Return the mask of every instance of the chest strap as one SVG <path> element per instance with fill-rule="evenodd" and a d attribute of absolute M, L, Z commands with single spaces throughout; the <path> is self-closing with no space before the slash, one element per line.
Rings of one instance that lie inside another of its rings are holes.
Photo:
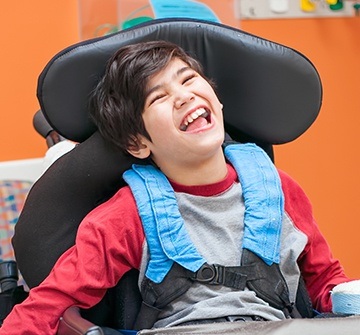
<path fill-rule="evenodd" d="M 134 327 L 136 329 L 147 329 L 152 328 L 162 310 L 170 303 L 181 296 L 191 287 L 194 282 L 199 282 L 206 285 L 221 285 L 240 290 L 244 290 L 246 286 L 255 292 L 257 296 L 267 302 L 271 306 L 284 312 L 285 316 L 290 318 L 306 317 L 310 317 L 310 314 L 300 315 L 294 304 L 290 302 L 288 288 L 285 280 L 279 268 L 279 265 L 275 263 L 270 266 L 249 250 L 244 248 L 242 258 L 242 266 L 228 267 L 215 264 L 211 265 L 207 263 L 203 264 L 198 271 L 194 272 L 188 270 L 175 263 L 162 282 L 157 284 L 145 277 L 142 283 L 141 288 L 143 302 Z M 311 314 L 311 306 L 306 312 Z"/>

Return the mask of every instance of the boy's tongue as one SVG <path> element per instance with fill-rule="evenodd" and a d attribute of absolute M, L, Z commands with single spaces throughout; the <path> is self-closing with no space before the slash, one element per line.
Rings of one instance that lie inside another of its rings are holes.
<path fill-rule="evenodd" d="M 203 117 L 199 117 L 187 126 L 186 132 L 187 131 L 192 131 L 203 127 L 207 125 L 207 120 Z"/>

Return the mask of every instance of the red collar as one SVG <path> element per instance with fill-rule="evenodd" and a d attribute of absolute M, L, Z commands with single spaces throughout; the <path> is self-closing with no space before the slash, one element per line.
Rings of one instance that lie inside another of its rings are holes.
<path fill-rule="evenodd" d="M 236 172 L 233 167 L 229 164 L 227 164 L 228 171 L 226 177 L 222 180 L 218 182 L 212 184 L 200 185 L 192 185 L 190 186 L 182 185 L 172 181 L 170 181 L 173 188 L 175 192 L 179 192 L 186 193 L 199 196 L 213 196 L 222 193 L 228 189 L 238 180 Z"/>

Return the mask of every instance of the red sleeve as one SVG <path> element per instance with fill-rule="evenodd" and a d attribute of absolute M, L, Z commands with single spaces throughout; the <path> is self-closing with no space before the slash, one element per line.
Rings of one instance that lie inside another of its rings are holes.
<path fill-rule="evenodd" d="M 21 304 L 16 306 L 7 318 L 0 330 L 0 335 L 13 334 L 15 328 L 18 335 L 57 334 L 58 321 L 64 310 L 73 305 L 83 308 L 91 307 L 100 301 L 108 288 L 115 286 L 121 277 L 131 268 L 139 268 L 141 259 L 144 236 L 137 209 L 129 188 L 123 188 L 112 198 L 89 213 L 79 227 L 75 245 L 66 251 L 59 259 L 48 277 L 37 287 L 32 289 L 28 298 Z"/>
<path fill-rule="evenodd" d="M 334 259 L 328 244 L 321 233 L 312 213 L 312 207 L 309 200 L 299 185 L 284 172 L 279 171 L 282 183 L 282 186 L 285 197 L 285 210 L 290 217 L 297 228 L 307 235 L 308 241 L 303 252 L 298 259 L 298 263 L 312 301 L 314 308 L 320 312 L 330 312 L 332 308 L 330 296 L 331 289 L 338 284 L 349 280 L 338 260 Z"/>

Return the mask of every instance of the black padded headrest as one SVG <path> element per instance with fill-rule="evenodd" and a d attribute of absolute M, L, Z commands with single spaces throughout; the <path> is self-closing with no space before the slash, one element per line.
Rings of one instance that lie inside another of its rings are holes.
<path fill-rule="evenodd" d="M 226 127 L 234 139 L 241 140 L 241 134 L 265 143 L 274 144 L 286 143 L 298 137 L 311 125 L 318 115 L 322 100 L 322 87 L 317 71 L 307 58 L 295 50 L 224 25 L 190 19 L 167 19 L 153 21 L 104 37 L 76 44 L 62 51 L 51 60 L 40 75 L 38 86 L 38 98 L 42 109 L 50 125 L 66 138 L 81 142 L 88 138 L 96 129 L 88 116 L 88 105 L 89 95 L 104 72 L 107 60 L 121 46 L 142 41 L 157 40 L 167 40 L 178 44 L 201 62 L 208 77 L 216 81 L 219 98 L 224 105 L 224 115 Z"/>

